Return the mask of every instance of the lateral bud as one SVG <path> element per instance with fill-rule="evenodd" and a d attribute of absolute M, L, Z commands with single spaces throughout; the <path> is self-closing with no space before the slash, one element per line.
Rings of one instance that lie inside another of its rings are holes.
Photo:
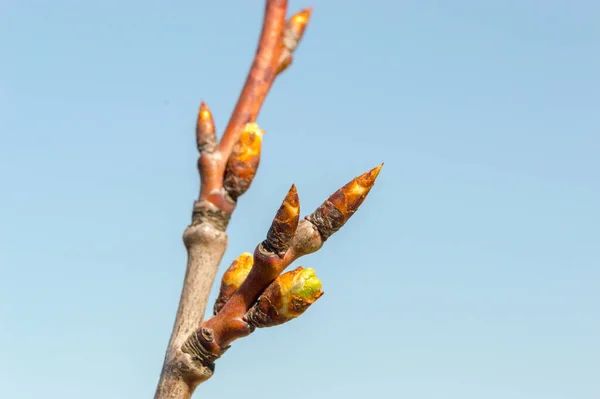
<path fill-rule="evenodd" d="M 248 190 L 256 174 L 260 161 L 262 138 L 264 131 L 260 129 L 257 124 L 252 122 L 245 125 L 238 141 L 234 146 L 231 154 L 226 165 L 223 184 L 224 189 L 234 201 Z"/>
<path fill-rule="evenodd" d="M 198 151 L 201 153 L 210 153 L 214 151 L 216 147 L 216 134 L 214 122 L 212 115 L 207 105 L 202 101 L 200 107 L 198 114 L 196 128 L 196 138 Z"/>
<path fill-rule="evenodd" d="M 250 310 L 246 313 L 245 318 L 249 325 L 259 328 L 270 327 L 282 324 L 299 316 L 305 312 L 307 308 L 323 295 L 322 284 L 316 275 L 314 269 L 310 268 L 300 267 L 280 275 L 274 282 L 270 284 Z"/>
<path fill-rule="evenodd" d="M 295 185 L 292 185 L 280 207 L 277 212 L 265 239 L 261 245 L 264 250 L 280 255 L 286 252 L 290 245 L 298 226 L 300 211 L 299 199 Z"/>
<path fill-rule="evenodd" d="M 278 74 L 282 72 L 290 66 L 292 62 L 292 53 L 295 51 L 301 40 L 309 21 L 312 10 L 311 8 L 307 8 L 293 15 L 288 21 L 284 31 L 283 44 L 283 49 L 276 72 Z"/>
<path fill-rule="evenodd" d="M 305 218 L 316 226 L 324 241 L 340 229 L 349 219 L 353 215 L 363 202 L 371 189 L 383 165 L 380 165 L 357 177 L 335 192 L 320 206 L 310 215 Z"/>
<path fill-rule="evenodd" d="M 253 258 L 252 254 L 247 252 L 243 253 L 236 259 L 235 259 L 223 275 L 219 293 L 214 305 L 213 311 L 215 316 L 219 312 L 231 297 L 243 283 L 253 266 Z"/>

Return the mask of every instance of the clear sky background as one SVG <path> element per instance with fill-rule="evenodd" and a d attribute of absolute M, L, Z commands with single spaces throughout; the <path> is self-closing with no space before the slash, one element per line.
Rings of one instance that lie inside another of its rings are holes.
<path fill-rule="evenodd" d="M 260 331 L 238 342 L 218 362 L 215 376 L 198 390 L 197 397 L 296 398 L 527 399 L 597 399 L 600 395 L 600 210 L 600 3 L 595 1 L 519 0 L 487 1 L 290 1 L 291 12 L 313 4 L 313 18 L 291 68 L 277 80 L 258 120 L 266 132 L 261 167 L 250 192 L 243 196 L 230 226 L 230 244 L 218 276 L 239 253 L 252 250 L 263 237 L 290 183 L 297 183 L 304 215 L 353 177 L 385 160 L 381 176 L 361 210 L 322 250 L 298 263 L 316 269 L 327 293 L 304 316 L 284 326 Z M 0 269 L 0 396 L 8 398 L 114 399 L 152 398 L 178 303 L 186 256 L 181 240 L 198 188 L 194 134 L 195 115 L 201 98 L 211 106 L 219 131 L 226 125 L 254 53 L 263 13 L 263 1 L 3 0 L 0 5 Z"/>

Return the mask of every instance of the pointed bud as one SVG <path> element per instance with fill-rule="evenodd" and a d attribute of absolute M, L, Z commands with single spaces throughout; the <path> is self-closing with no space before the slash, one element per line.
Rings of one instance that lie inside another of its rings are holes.
<path fill-rule="evenodd" d="M 316 226 L 324 241 L 341 228 L 356 211 L 363 202 L 370 190 L 373 186 L 383 164 L 380 165 L 356 178 L 334 193 L 320 206 L 310 215 L 305 218 Z"/>
<path fill-rule="evenodd" d="M 299 199 L 295 185 L 292 185 L 277 213 L 267 234 L 267 238 L 262 243 L 263 249 L 279 255 L 285 253 L 289 247 L 298 225 L 299 220 L 300 208 Z"/>
<path fill-rule="evenodd" d="M 288 21 L 284 33 L 283 44 L 284 48 L 282 53 L 276 73 L 278 74 L 284 71 L 292 62 L 292 55 L 299 44 L 309 21 L 312 10 L 310 7 L 301 11 L 292 16 Z"/>
<path fill-rule="evenodd" d="M 259 166 L 261 150 L 262 138 L 264 131 L 260 129 L 256 123 L 247 123 L 244 128 L 239 140 L 235 145 L 229 158 L 225 171 L 223 186 L 231 198 L 235 201 L 240 196 L 247 191 L 250 186 Z"/>
<path fill-rule="evenodd" d="M 207 152 L 213 152 L 216 146 L 216 135 L 214 123 L 212 115 L 207 105 L 202 101 L 200 107 L 198 114 L 196 129 L 196 134 L 197 146 L 200 153 Z"/>
<path fill-rule="evenodd" d="M 252 254 L 246 252 L 240 255 L 230 266 L 224 274 L 222 279 L 219 293 L 214 306 L 214 314 L 217 314 L 242 284 L 248 275 L 253 265 L 253 259 Z"/>
<path fill-rule="evenodd" d="M 308 307 L 323 295 L 322 284 L 312 268 L 305 268 L 299 267 L 294 270 L 285 273 L 281 275 L 272 283 L 267 288 L 255 304 L 246 314 L 245 319 L 251 325 L 258 328 L 275 326 L 286 322 L 299 316 L 305 312 Z"/>

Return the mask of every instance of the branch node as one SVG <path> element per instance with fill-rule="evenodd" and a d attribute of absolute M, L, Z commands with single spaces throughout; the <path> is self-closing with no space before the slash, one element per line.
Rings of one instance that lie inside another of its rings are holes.
<path fill-rule="evenodd" d="M 225 231 L 231 217 L 231 213 L 222 210 L 210 202 L 205 200 L 194 201 L 194 204 L 192 214 L 192 225 L 197 225 L 203 223 L 208 223 L 214 226 L 218 231 Z"/>
<path fill-rule="evenodd" d="M 214 337 L 214 331 L 209 328 L 203 327 L 191 334 L 182 346 L 182 352 L 189 354 L 194 362 L 197 363 L 214 371 L 214 362 L 220 357 L 223 352 L 215 342 Z"/>

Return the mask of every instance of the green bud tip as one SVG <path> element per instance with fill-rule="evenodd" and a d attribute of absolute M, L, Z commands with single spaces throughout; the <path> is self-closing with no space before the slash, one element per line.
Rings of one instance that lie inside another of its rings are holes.
<path fill-rule="evenodd" d="M 301 297 L 307 299 L 312 299 L 316 295 L 321 292 L 322 283 L 317 277 L 313 268 L 305 268 L 299 273 L 294 277 L 293 284 L 291 288 L 290 293 Z"/>

